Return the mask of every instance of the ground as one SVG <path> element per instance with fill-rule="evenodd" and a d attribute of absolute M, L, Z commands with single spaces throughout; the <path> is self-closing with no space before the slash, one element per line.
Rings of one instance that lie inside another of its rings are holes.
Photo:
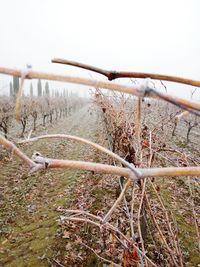
<path fill-rule="evenodd" d="M 65 170 L 58 170 L 28 175 L 28 169 L 17 159 L 13 160 L 8 157 L 4 160 L 0 162 L 1 167 L 0 180 L 0 209 L 1 207 L 0 216 L 0 266 L 48 266 L 59 251 L 59 226 L 57 221 L 60 215 L 57 210 L 58 206 L 67 207 L 74 198 L 73 194 L 74 186 L 87 175 L 83 171 Z M 95 141 L 96 126 L 97 120 L 96 114 L 86 106 L 69 117 L 63 119 L 52 126 L 46 128 L 42 128 L 36 133 L 61 133 L 77 135 Z M 22 146 L 23 151 L 30 156 L 34 151 L 38 151 L 47 157 L 80 160 L 87 160 L 91 155 L 88 151 L 88 147 L 80 144 L 81 143 L 63 140 L 57 141 L 42 140 L 29 146 L 27 145 Z"/>
<path fill-rule="evenodd" d="M 95 213 L 100 209 L 104 214 L 116 198 L 116 194 L 113 184 L 101 184 L 101 176 L 88 172 L 69 170 L 52 170 L 30 175 L 28 170 L 20 160 L 9 154 L 0 161 L 0 166 L 1 170 L 0 175 L 0 266 L 11 267 L 17 266 L 21 267 L 48 266 L 61 266 L 58 259 L 65 259 L 66 266 L 102 266 L 93 254 L 90 252 L 86 262 L 84 264 L 70 265 L 73 260 L 71 233 L 76 231 L 67 231 L 59 225 L 60 209 L 75 207 L 81 209 L 87 209 Z M 160 193 L 164 200 L 166 207 L 173 212 L 176 221 L 178 221 L 182 248 L 190 252 L 185 256 L 188 266 L 196 266 L 200 262 L 198 257 L 197 248 L 197 243 L 192 214 L 188 204 L 190 200 L 187 181 L 187 178 L 173 179 L 159 179 L 155 181 L 155 185 L 159 186 Z M 63 118 L 51 126 L 44 127 L 40 126 L 35 135 L 47 133 L 61 133 L 70 134 L 86 138 L 104 145 L 100 130 L 101 126 L 98 115 L 89 104 L 66 118 Z M 19 146 L 27 155 L 31 156 L 34 151 L 38 151 L 47 157 L 102 162 L 98 153 L 89 147 L 77 142 L 73 142 L 68 140 L 42 140 L 30 145 Z M 185 144 L 185 138 L 180 134 L 184 131 L 179 127 L 177 137 L 169 138 L 169 147 L 172 143 L 175 148 L 192 153 L 199 159 L 199 152 L 198 135 L 194 135 L 193 143 Z M 78 228 L 76 229 L 81 232 L 82 236 L 91 234 L 91 229 L 87 228 L 82 229 Z M 74 257 L 81 260 L 86 255 L 74 250 Z M 195 191 L 195 204 L 199 207 L 199 191 Z M 166 162 L 162 161 L 163 166 L 166 166 Z"/>

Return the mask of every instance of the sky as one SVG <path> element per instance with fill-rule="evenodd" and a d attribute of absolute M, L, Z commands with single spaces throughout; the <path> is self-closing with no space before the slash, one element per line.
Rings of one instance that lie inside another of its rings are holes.
<path fill-rule="evenodd" d="M 150 0 L 100 0 L 15 0 L 0 0 L 0 66 L 24 69 L 27 63 L 33 65 L 33 70 L 38 70 L 97 79 L 106 80 L 101 76 L 81 69 L 51 63 L 51 59 L 57 57 L 77 61 L 112 70 L 149 72 L 173 75 L 200 80 L 200 0 L 194 0 Z M 170 93 L 188 98 L 192 87 L 179 84 L 166 83 Z M 83 86 L 56 83 L 52 83 L 53 87 L 75 89 L 81 92 L 86 90 Z M 0 91 L 5 89 L 8 79 L 0 75 Z M 130 84 L 129 80 L 120 80 L 124 84 Z M 200 90 L 197 90 L 198 99 L 200 100 Z"/>

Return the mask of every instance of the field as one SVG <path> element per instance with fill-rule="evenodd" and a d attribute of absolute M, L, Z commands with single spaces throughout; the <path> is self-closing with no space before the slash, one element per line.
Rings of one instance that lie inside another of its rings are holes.
<path fill-rule="evenodd" d="M 60 207 L 68 207 L 74 200 L 76 196 L 75 188 L 81 183 L 83 185 L 88 178 L 86 172 L 68 170 L 64 171 L 56 171 L 34 175 L 27 175 L 27 169 L 22 166 L 19 161 L 12 161 L 9 157 L 5 157 L 1 162 L 1 172 L 0 176 L 1 186 L 1 256 L 0 260 L 1 266 L 38 266 L 41 264 L 48 267 L 48 260 L 51 261 L 53 256 L 56 257 L 60 247 L 62 247 L 62 231 L 57 221 L 60 215 L 57 209 Z M 96 114 L 90 115 L 87 105 L 68 118 L 64 119 L 52 126 L 42 129 L 39 133 L 67 133 L 86 137 L 91 140 L 95 140 L 96 130 Z M 73 142 L 57 141 L 51 146 L 47 140 L 28 146 L 24 146 L 23 149 L 29 156 L 34 151 L 38 151 L 47 156 L 58 158 L 86 160 L 93 156 L 93 151 L 88 152 L 86 147 Z"/>
<path fill-rule="evenodd" d="M 198 218 L 200 199 L 199 178 L 194 175 L 160 175 L 155 173 L 155 177 L 149 173 L 142 179 L 138 175 L 137 169 L 178 167 L 183 168 L 200 166 L 200 123 L 199 116 L 188 114 L 178 117 L 184 110 L 164 101 L 131 97 L 121 93 L 105 93 L 97 88 L 88 101 L 68 94 L 50 96 L 47 89 L 46 96 L 26 97 L 20 115 L 21 124 L 14 122 L 14 98 L 1 97 L 1 132 L 30 158 L 35 153 L 34 163 L 42 159 L 47 164 L 42 170 L 30 173 L 28 168 L 15 154 L 15 149 L 5 150 L 6 141 L 2 141 L 0 149 L 0 266 L 126 266 L 200 266 Z M 115 153 L 111 155 L 107 150 L 75 141 L 71 137 L 57 136 L 36 140 L 30 138 L 53 134 L 73 135 L 92 141 Z M 78 167 L 64 167 L 63 162 L 54 162 L 50 159 L 58 159 L 80 161 Z M 102 163 L 106 165 L 86 165 L 81 161 Z M 2 123 L 6 121 L 6 131 Z M 35 125 L 33 119 L 37 112 Z M 23 120 L 27 121 L 23 129 Z M 121 163 L 117 162 L 119 155 Z"/>

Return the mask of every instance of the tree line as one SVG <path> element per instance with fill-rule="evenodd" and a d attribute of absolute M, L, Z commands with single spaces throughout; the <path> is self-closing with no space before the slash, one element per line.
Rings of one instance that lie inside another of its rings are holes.
<path fill-rule="evenodd" d="M 45 127 L 48 123 L 52 123 L 62 117 L 70 115 L 74 111 L 81 107 L 84 101 L 74 93 L 70 93 L 66 88 L 61 91 L 55 90 L 51 90 L 48 82 L 46 80 L 44 88 L 42 86 L 42 81 L 38 78 L 37 85 L 37 95 L 34 95 L 34 91 L 32 82 L 30 85 L 29 92 L 29 96 L 23 96 L 22 108 L 20 117 L 21 131 L 20 136 L 23 137 L 28 125 L 34 131 L 36 131 L 37 126 L 43 124 L 41 125 Z M 2 131 L 7 138 L 10 129 L 14 127 L 15 123 L 15 105 L 16 97 L 18 93 L 20 86 L 20 81 L 18 77 L 13 77 L 13 79 L 10 83 L 10 89 L 9 96 L 0 96 L 0 131 Z"/>

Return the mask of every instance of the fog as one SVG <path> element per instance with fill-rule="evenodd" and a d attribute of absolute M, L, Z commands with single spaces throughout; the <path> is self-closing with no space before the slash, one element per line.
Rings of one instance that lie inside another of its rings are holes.
<path fill-rule="evenodd" d="M 114 70 L 151 72 L 181 76 L 193 79 L 200 80 L 200 32 L 200 19 L 199 14 L 200 4 L 198 0 L 185 1 L 181 0 L 174 1 L 144 0 L 136 1 L 132 0 L 116 1 L 109 1 L 75 0 L 71 1 L 65 0 L 17 0 L 0 0 L 1 7 L 0 12 L 0 65 L 6 67 L 25 68 L 26 64 L 31 64 L 33 69 L 49 72 L 56 72 L 65 74 L 105 80 L 102 76 L 80 69 L 51 63 L 51 58 L 58 57 L 82 62 L 103 68 Z M 166 83 L 169 93 L 189 98 L 192 87 L 179 84 Z M 51 87 L 75 89 L 82 93 L 86 89 L 79 85 L 73 86 L 69 84 L 51 83 Z M 0 93 L 7 91 L 10 78 L 0 75 Z M 200 101 L 200 91 L 196 90 L 195 98 Z M 130 85 L 130 79 L 118 81 Z M 30 83 L 26 83 L 27 88 Z"/>

